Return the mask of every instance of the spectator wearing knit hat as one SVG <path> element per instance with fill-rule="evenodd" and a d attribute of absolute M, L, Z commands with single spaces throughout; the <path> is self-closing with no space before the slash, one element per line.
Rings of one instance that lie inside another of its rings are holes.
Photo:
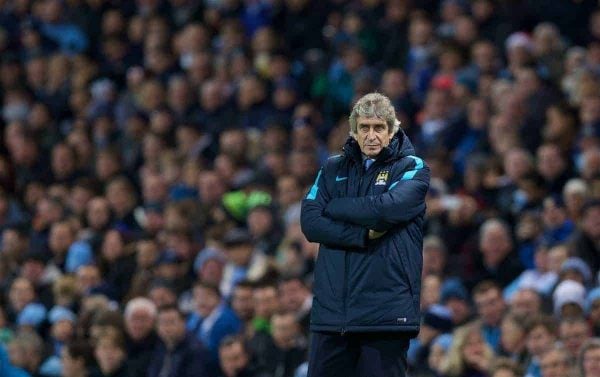
<path fill-rule="evenodd" d="M 447 279 L 442 285 L 440 293 L 440 303 L 448 308 L 451 312 L 452 316 L 452 320 L 455 326 L 459 326 L 464 324 L 471 320 L 473 315 L 472 308 L 469 295 L 466 289 L 459 279 L 456 278 L 452 279 Z"/>
<path fill-rule="evenodd" d="M 563 318 L 573 316 L 580 316 L 584 313 L 585 299 L 585 288 L 582 284 L 572 280 L 565 280 L 557 285 L 553 293 L 554 311 L 554 315 L 559 318 Z"/>

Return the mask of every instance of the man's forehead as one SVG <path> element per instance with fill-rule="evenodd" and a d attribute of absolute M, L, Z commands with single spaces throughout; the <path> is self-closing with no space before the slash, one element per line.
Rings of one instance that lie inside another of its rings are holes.
<path fill-rule="evenodd" d="M 357 124 L 372 125 L 382 124 L 386 124 L 385 120 L 382 119 L 377 117 L 358 117 L 357 120 Z"/>

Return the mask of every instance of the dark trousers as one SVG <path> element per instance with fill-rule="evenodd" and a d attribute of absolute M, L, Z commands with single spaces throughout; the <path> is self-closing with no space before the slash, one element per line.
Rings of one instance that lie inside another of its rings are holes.
<path fill-rule="evenodd" d="M 348 333 L 344 334 L 325 332 L 313 332 L 312 336 L 309 361 L 308 377 L 405 377 L 407 365 L 406 357 L 410 339 L 408 335 L 401 333 Z"/>

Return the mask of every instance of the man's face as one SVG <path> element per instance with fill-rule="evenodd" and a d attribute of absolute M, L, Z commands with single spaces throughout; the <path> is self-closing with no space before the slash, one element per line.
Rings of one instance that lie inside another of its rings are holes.
<path fill-rule="evenodd" d="M 54 254 L 63 255 L 67 250 L 73 241 L 73 234 L 68 225 L 64 224 L 56 224 L 52 226 L 49 238 L 49 246 L 51 250 Z"/>
<path fill-rule="evenodd" d="M 454 324 L 462 324 L 468 319 L 471 314 L 471 308 L 469 305 L 469 303 L 462 299 L 453 297 L 447 300 L 446 305 L 450 311 L 452 315 L 452 320 Z"/>
<path fill-rule="evenodd" d="M 272 314 L 276 312 L 279 304 L 276 289 L 273 287 L 263 287 L 255 290 L 254 295 L 254 301 L 255 315 L 264 318 L 270 318 Z"/>
<path fill-rule="evenodd" d="M 571 323 L 565 322 L 560 325 L 559 330 L 560 339 L 564 344 L 567 350 L 573 357 L 577 357 L 580 349 L 583 343 L 589 338 L 590 334 L 590 330 L 585 322 L 579 322 Z"/>
<path fill-rule="evenodd" d="M 588 350 L 584 353 L 583 357 L 583 361 L 584 375 L 587 376 L 595 376 L 600 375 L 600 348 L 593 348 L 595 349 Z"/>
<path fill-rule="evenodd" d="M 373 118 L 357 117 L 357 132 L 351 135 L 356 139 L 363 154 L 369 157 L 376 157 L 390 142 L 393 137 L 393 133 L 389 130 L 385 121 L 379 118 Z"/>
<path fill-rule="evenodd" d="M 77 271 L 77 285 L 80 290 L 80 292 L 84 292 L 99 285 L 101 282 L 100 272 L 96 266 L 81 266 Z"/>
<path fill-rule="evenodd" d="M 157 331 L 159 336 L 163 342 L 170 346 L 173 346 L 179 342 L 185 335 L 185 323 L 178 313 L 174 310 L 168 310 L 159 314 L 157 324 Z"/>
<path fill-rule="evenodd" d="M 95 351 L 95 355 L 99 365 L 104 374 L 110 374 L 118 369 L 122 364 L 125 361 L 126 355 L 123 349 L 116 345 L 109 339 L 101 339 L 96 346 Z"/>
<path fill-rule="evenodd" d="M 193 291 L 193 296 L 197 311 L 204 318 L 208 317 L 219 304 L 220 301 L 218 296 L 211 290 L 207 288 L 201 287 L 196 287 Z"/>
<path fill-rule="evenodd" d="M 510 238 L 505 229 L 499 226 L 488 229 L 481 238 L 480 243 L 480 248 L 486 264 L 490 267 L 497 267 L 510 252 L 512 247 Z"/>
<path fill-rule="evenodd" d="M 539 296 L 536 292 L 526 289 L 516 292 L 511 303 L 511 312 L 517 316 L 521 318 L 527 318 L 535 315 L 540 313 L 541 305 L 541 300 Z"/>
<path fill-rule="evenodd" d="M 237 373 L 244 369 L 248 363 L 248 356 L 240 343 L 237 342 L 227 346 L 222 347 L 219 352 L 221 369 L 223 370 L 225 377 L 233 377 L 237 375 Z"/>
<path fill-rule="evenodd" d="M 589 318 L 593 326 L 599 326 L 600 324 L 600 300 L 597 299 L 592 302 L 590 309 Z"/>
<path fill-rule="evenodd" d="M 297 336 L 298 332 L 298 325 L 294 318 L 292 314 L 287 314 L 283 315 L 274 315 L 271 321 L 272 334 L 273 340 L 277 347 L 281 349 L 288 349 L 292 347 Z"/>
<path fill-rule="evenodd" d="M 543 326 L 537 326 L 530 331 L 527 336 L 526 345 L 528 352 L 534 356 L 540 356 L 545 353 L 555 340 L 555 337 Z"/>
<path fill-rule="evenodd" d="M 230 262 L 238 266 L 247 266 L 250 262 L 252 255 L 253 248 L 251 244 L 241 244 L 239 245 L 232 245 L 226 249 L 226 255 Z"/>
<path fill-rule="evenodd" d="M 129 316 L 125 318 L 125 325 L 127 334 L 134 340 L 137 341 L 144 339 L 152 330 L 154 326 L 154 318 L 151 313 L 147 310 L 143 309 L 138 309 L 134 311 Z"/>
<path fill-rule="evenodd" d="M 541 372 L 543 377 L 561 377 L 569 375 L 569 365 L 565 355 L 560 352 L 555 350 L 551 350 L 543 355 L 540 360 L 540 364 Z"/>
<path fill-rule="evenodd" d="M 254 309 L 253 296 L 253 289 L 246 287 L 239 287 L 234 289 L 233 297 L 232 302 L 232 306 L 235 312 L 241 319 L 246 320 L 250 320 L 253 316 Z"/>
<path fill-rule="evenodd" d="M 308 295 L 307 291 L 300 281 L 296 280 L 292 280 L 284 282 L 280 285 L 279 290 L 279 294 L 281 305 L 287 310 L 293 311 L 297 311 L 301 308 L 305 301 Z"/>
<path fill-rule="evenodd" d="M 21 311 L 24 307 L 35 299 L 35 294 L 32 286 L 30 282 L 24 279 L 20 278 L 13 283 L 9 292 L 9 300 L 12 306 L 15 311 Z"/>
<path fill-rule="evenodd" d="M 595 240 L 600 239 L 600 206 L 595 206 L 586 210 L 584 215 L 582 227 L 584 232 L 589 236 Z"/>
<path fill-rule="evenodd" d="M 498 289 L 488 289 L 487 291 L 476 294 L 474 298 L 478 313 L 481 317 L 485 325 L 494 326 L 499 325 L 505 308 L 505 304 Z"/>

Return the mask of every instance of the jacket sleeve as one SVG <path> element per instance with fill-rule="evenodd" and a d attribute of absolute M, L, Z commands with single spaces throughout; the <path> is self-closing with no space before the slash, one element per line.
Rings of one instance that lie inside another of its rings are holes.
<path fill-rule="evenodd" d="M 301 215 L 301 227 L 304 234 L 309 241 L 319 243 L 336 248 L 365 248 L 367 244 L 368 229 L 363 226 L 352 224 L 347 221 L 335 220 L 323 214 L 325 208 L 330 199 L 325 182 L 327 173 L 326 164 L 319 172 L 315 180 L 306 197 L 302 202 Z"/>
<path fill-rule="evenodd" d="M 409 222 L 425 210 L 425 197 L 429 186 L 430 172 L 428 168 L 421 159 L 415 157 L 415 164 L 413 169 L 406 171 L 393 178 L 388 191 L 382 194 L 350 198 L 336 198 L 329 201 L 326 207 L 325 215 L 338 221 L 348 222 L 378 231 L 385 231 L 399 224 Z"/>

